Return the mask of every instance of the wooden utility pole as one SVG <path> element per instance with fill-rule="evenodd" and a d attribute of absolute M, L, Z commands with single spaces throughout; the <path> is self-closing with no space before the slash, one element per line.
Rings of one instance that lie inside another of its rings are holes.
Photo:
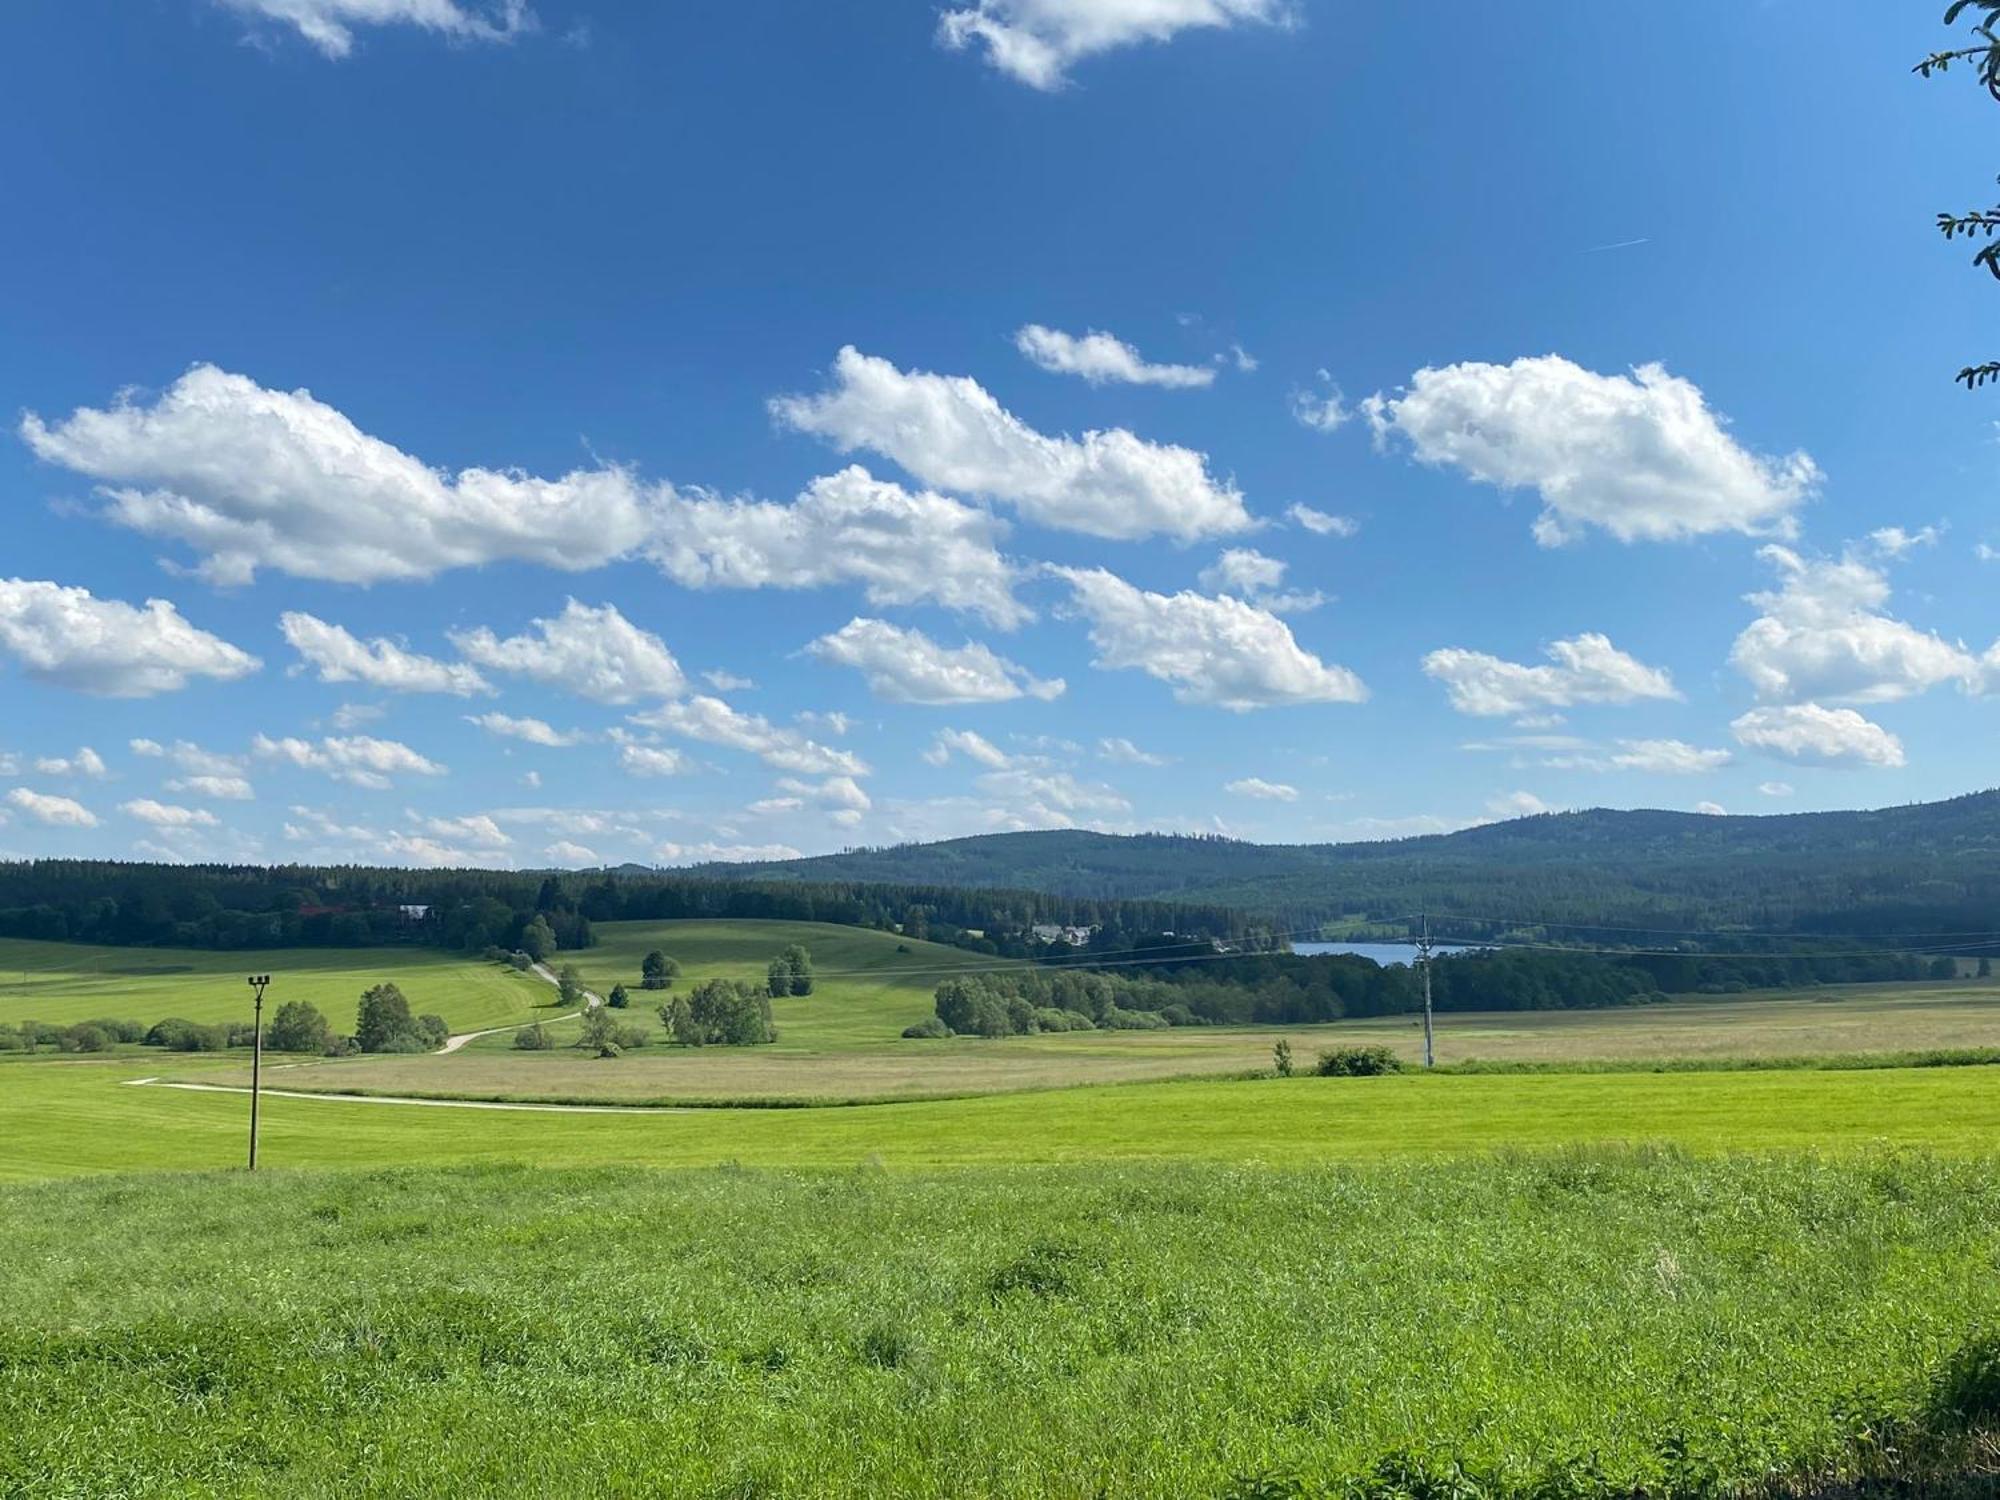
<path fill-rule="evenodd" d="M 271 980 L 269 975 L 249 977 L 248 982 L 255 991 L 253 1033 L 253 1076 L 251 1092 L 248 1167 L 253 1172 L 257 1168 L 261 1055 L 261 1016 L 265 989 Z"/>
<path fill-rule="evenodd" d="M 1426 912 L 1420 919 L 1420 934 L 1418 942 L 1422 984 L 1424 1039 L 1424 1066 L 1428 1069 L 1434 1066 L 1434 1041 L 1432 995 L 1431 948 L 1428 932 L 1428 918 Z"/>

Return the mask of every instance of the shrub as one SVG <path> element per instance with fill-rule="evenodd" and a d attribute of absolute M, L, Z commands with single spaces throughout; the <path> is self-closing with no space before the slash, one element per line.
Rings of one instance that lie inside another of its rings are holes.
<path fill-rule="evenodd" d="M 204 1025 L 181 1018 L 170 1018 L 157 1023 L 146 1032 L 142 1042 L 146 1045 L 162 1047 L 168 1050 L 187 1052 L 222 1051 L 228 1044 L 228 1033 L 224 1027 Z"/>
<path fill-rule="evenodd" d="M 91 1053 L 109 1051 L 115 1043 L 112 1036 L 96 1024 L 87 1022 L 71 1025 L 63 1030 L 58 1044 L 63 1051 L 74 1053 Z"/>
<path fill-rule="evenodd" d="M 807 996 L 813 992 L 814 984 L 812 961 L 808 950 L 800 944 L 786 946 L 780 956 L 787 968 L 789 980 L 789 993 L 793 996 Z"/>
<path fill-rule="evenodd" d="M 759 1045 L 777 1039 L 771 1016 L 770 997 L 748 983 L 714 977 L 696 985 L 685 999 L 678 998 L 659 1009 L 660 1016 L 677 1044 L 691 1046 L 714 1045 Z"/>
<path fill-rule="evenodd" d="M 257 1028 L 253 1022 L 239 1022 L 224 1023 L 221 1028 L 225 1034 L 227 1047 L 250 1047 L 256 1044 L 257 1036 Z"/>
<path fill-rule="evenodd" d="M 642 962 L 642 988 L 646 990 L 662 990 L 671 988 L 673 981 L 682 972 L 679 963 L 659 950 L 653 950 L 647 954 Z"/>
<path fill-rule="evenodd" d="M 573 964 L 564 964 L 558 977 L 558 1002 L 564 1009 L 577 1009 L 585 1004 L 585 994 L 580 978 L 579 972 Z"/>
<path fill-rule="evenodd" d="M 529 954 L 523 951 L 517 950 L 508 955 L 508 961 L 515 970 L 524 972 L 530 970 L 533 965 L 533 961 Z"/>
<path fill-rule="evenodd" d="M 623 1010 L 629 1007 L 629 994 L 621 982 L 614 985 L 607 998 L 607 1004 L 611 1009 Z"/>
<path fill-rule="evenodd" d="M 1292 1077 L 1295 1070 L 1291 1046 L 1287 1039 L 1280 1038 L 1274 1045 L 1273 1052 L 1274 1070 L 1279 1077 Z"/>
<path fill-rule="evenodd" d="M 287 1002 L 278 1009 L 267 1032 L 267 1045 L 278 1051 L 324 1055 L 333 1044 L 334 1038 L 332 1028 L 322 1013 L 310 1003 L 296 1000 Z"/>
<path fill-rule="evenodd" d="M 1103 1028 L 1129 1030 L 1151 1030 L 1168 1029 L 1170 1023 L 1161 1016 L 1152 1012 L 1120 1009 L 1115 1007 L 1107 1010 L 1099 1023 Z"/>
<path fill-rule="evenodd" d="M 416 1022 L 417 1034 L 434 1050 L 444 1045 L 450 1036 L 448 1024 L 442 1017 L 428 1013 L 418 1017 Z"/>
<path fill-rule="evenodd" d="M 510 961 L 511 957 L 508 951 L 497 945 L 489 944 L 483 948 L 481 956 L 484 961 L 498 963 Z"/>
<path fill-rule="evenodd" d="M 1398 1073 L 1404 1069 L 1401 1060 L 1389 1047 L 1377 1045 L 1346 1047 L 1321 1051 L 1318 1055 L 1316 1072 L 1321 1076 L 1340 1076 L 1344 1077 L 1375 1076 Z"/>
<path fill-rule="evenodd" d="M 13 1051 L 34 1051 L 33 1039 L 10 1025 L 0 1023 L 0 1052 Z"/>
<path fill-rule="evenodd" d="M 554 1046 L 554 1040 L 539 1021 L 516 1032 L 513 1039 L 513 1047 L 518 1050 L 551 1050 Z"/>
<path fill-rule="evenodd" d="M 114 1040 L 120 1043 L 138 1043 L 147 1029 L 144 1024 L 136 1021 L 101 1018 L 95 1018 L 85 1023 L 103 1030 Z"/>
<path fill-rule="evenodd" d="M 951 1028 L 935 1014 L 903 1029 L 902 1036 L 907 1039 L 936 1039 L 949 1038 L 954 1034 Z"/>

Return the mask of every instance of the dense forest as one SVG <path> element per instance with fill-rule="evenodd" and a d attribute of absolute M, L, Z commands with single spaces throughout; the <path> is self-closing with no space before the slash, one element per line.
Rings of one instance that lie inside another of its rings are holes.
<path fill-rule="evenodd" d="M 1116 951 L 1151 934 L 1197 935 L 1253 947 L 1268 941 L 1262 924 L 1248 911 L 1168 901 L 1101 901 L 1038 893 L 909 885 L 726 879 L 630 870 L 579 874 L 329 867 L 191 866 L 53 860 L 0 864 L 0 936 L 107 944 L 236 949 L 424 944 L 477 954 L 493 947 L 545 956 L 550 951 L 591 946 L 594 922 L 719 917 L 811 921 L 880 928 L 1004 957 L 1034 957 L 1052 949 L 1031 934 L 1036 923 L 1096 927 L 1095 946 Z"/>
<path fill-rule="evenodd" d="M 735 876 L 763 881 L 879 880 L 1039 890 L 1089 900 L 1165 899 L 1247 912 L 1287 933 L 1335 923 L 1346 932 L 1403 931 L 1410 915 L 1428 910 L 1439 936 L 1475 940 L 1553 929 L 1564 942 L 1631 945 L 1633 928 L 1705 934 L 1745 931 L 1881 938 L 1895 935 L 2000 932 L 2000 792 L 1983 792 L 1945 801 L 1871 811 L 1749 816 L 1598 810 L 1534 816 L 1435 836 L 1369 843 L 1268 846 L 1208 836 L 1114 836 L 1075 830 L 1002 834 L 734 868 Z"/>

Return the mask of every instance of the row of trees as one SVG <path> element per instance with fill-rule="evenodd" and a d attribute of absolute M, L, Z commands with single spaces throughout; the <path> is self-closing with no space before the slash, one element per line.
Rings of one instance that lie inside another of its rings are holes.
<path fill-rule="evenodd" d="M 435 1051 L 449 1036 L 448 1024 L 436 1014 L 414 1014 L 406 997 L 394 983 L 372 986 L 360 999 L 353 1035 L 340 1035 L 315 1004 L 296 1000 L 279 1005 L 264 1033 L 264 1045 L 274 1051 L 331 1057 L 361 1053 L 409 1053 Z M 101 1018 L 67 1025 L 32 1021 L 0 1026 L 0 1052 L 51 1049 L 83 1053 L 107 1051 L 119 1043 L 136 1043 L 181 1052 L 215 1052 L 252 1045 L 255 1038 L 252 1022 L 204 1023 L 173 1016 L 148 1026 L 135 1021 Z"/>
<path fill-rule="evenodd" d="M 934 1018 L 909 1029 L 908 1036 L 999 1036 L 1086 1027 L 1122 1028 L 1216 1024 L 1305 1024 L 1416 1012 L 1422 1008 L 1421 976 L 1409 964 L 1382 965 L 1360 955 L 1259 954 L 1172 963 L 1132 971 L 1041 968 L 949 979 L 936 988 Z M 1437 958 L 1432 966 L 1434 1008 L 1442 1012 L 1577 1009 L 1640 1005 L 1687 993 L 1724 994 L 1759 988 L 1793 988 L 1825 983 L 1945 978 L 1957 973 L 1955 960 L 1873 952 L 1811 957 L 1775 955 L 1740 958 L 1645 954 L 1611 956 L 1547 951 L 1486 950 Z"/>

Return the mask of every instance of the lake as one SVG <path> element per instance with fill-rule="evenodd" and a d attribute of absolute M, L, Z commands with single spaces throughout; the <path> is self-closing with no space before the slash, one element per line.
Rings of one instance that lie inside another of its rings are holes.
<path fill-rule="evenodd" d="M 1413 943 L 1335 942 L 1295 942 L 1292 946 L 1293 953 L 1309 956 L 1328 954 L 1352 954 L 1364 957 L 1382 965 L 1413 962 L 1417 954 Z M 1440 956 L 1472 950 L 1461 945 L 1433 944 L 1433 955 Z"/>

